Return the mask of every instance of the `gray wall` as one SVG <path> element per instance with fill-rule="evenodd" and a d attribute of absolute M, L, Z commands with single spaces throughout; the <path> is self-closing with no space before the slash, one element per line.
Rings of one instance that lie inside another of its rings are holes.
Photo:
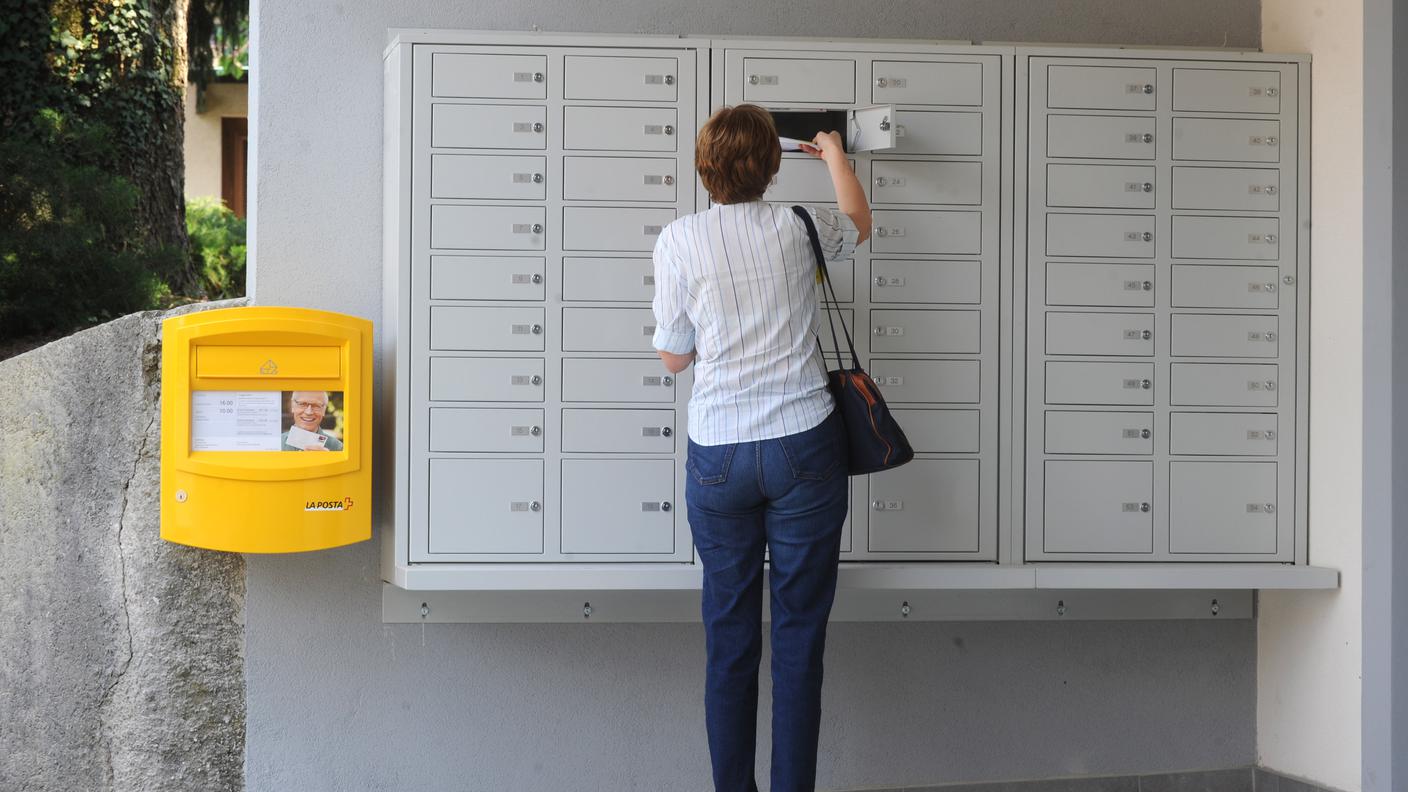
<path fill-rule="evenodd" d="M 1387 101 L 1365 100 L 1364 178 L 1364 475 L 1363 490 L 1364 572 L 1362 714 L 1364 792 L 1395 792 L 1408 786 L 1408 524 L 1408 402 L 1408 283 L 1402 262 L 1408 259 L 1408 106 L 1408 11 L 1402 1 L 1366 0 L 1364 18 L 1365 98 L 1387 97 Z"/>
<path fill-rule="evenodd" d="M 368 544 L 318 554 L 247 558 L 248 785 L 251 790 L 700 790 L 709 787 L 701 708 L 702 628 L 682 625 L 502 626 L 380 624 L 378 547 Z M 1257 47 L 1260 6 L 1253 0 L 961 0 L 907 0 L 877 3 L 648 0 L 522 2 L 256 3 L 252 213 L 255 295 L 259 303 L 300 305 L 380 319 L 381 55 L 388 26 L 610 32 L 817 35 Z M 830 646 L 820 778 L 822 789 L 1249 765 L 1254 759 L 1255 625 L 1244 622 L 835 625 Z M 766 730 L 758 777 L 766 776 Z"/>

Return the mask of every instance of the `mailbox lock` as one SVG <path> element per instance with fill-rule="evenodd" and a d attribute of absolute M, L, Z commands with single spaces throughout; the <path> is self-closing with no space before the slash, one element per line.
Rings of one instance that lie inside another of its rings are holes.
<path fill-rule="evenodd" d="M 538 324 L 534 324 L 531 328 L 531 332 L 535 335 L 541 335 L 543 331 L 542 325 Z"/>
<path fill-rule="evenodd" d="M 1266 381 L 1264 384 L 1266 390 L 1270 391 L 1275 390 L 1276 384 L 1274 381 Z"/>
<path fill-rule="evenodd" d="M 886 185 L 887 181 L 886 177 L 882 176 L 878 176 L 874 179 L 876 187 L 883 187 Z"/>
<path fill-rule="evenodd" d="M 1146 144 L 1154 142 L 1154 135 L 1151 133 L 1144 133 L 1140 139 Z"/>
<path fill-rule="evenodd" d="M 1142 379 L 1140 382 L 1140 388 L 1146 390 L 1150 389 L 1152 385 L 1151 380 L 1147 379 Z"/>
<path fill-rule="evenodd" d="M 534 132 L 543 132 L 544 125 L 540 122 L 535 122 L 532 127 Z"/>
<path fill-rule="evenodd" d="M 1151 339 L 1152 335 L 1152 331 L 1146 329 L 1142 331 L 1140 335 L 1141 339 L 1146 340 Z"/>
<path fill-rule="evenodd" d="M 1066 605 L 1063 600 L 1058 600 L 1057 607 L 1056 611 L 1058 616 L 1064 616 L 1067 611 Z"/>
<path fill-rule="evenodd" d="M 541 511 L 542 507 L 541 502 L 535 500 L 530 502 L 529 507 L 531 511 L 536 512 Z"/>
<path fill-rule="evenodd" d="M 543 231 L 543 225 L 539 223 L 533 223 L 531 229 L 533 234 L 541 234 Z"/>
<path fill-rule="evenodd" d="M 875 82 L 876 87 L 883 88 L 887 87 L 888 83 L 887 79 L 884 77 L 878 77 Z"/>
<path fill-rule="evenodd" d="M 1283 277 L 1282 282 L 1286 285 L 1293 285 L 1295 281 L 1294 276 L 1288 275 Z"/>
<path fill-rule="evenodd" d="M 530 429 L 530 434 L 536 437 L 542 435 L 542 427 L 534 425 Z"/>
<path fill-rule="evenodd" d="M 1141 513 L 1147 513 L 1151 511 L 1151 505 L 1147 502 L 1141 502 L 1139 508 Z"/>
<path fill-rule="evenodd" d="M 675 77 L 672 75 L 664 75 L 664 84 L 669 85 L 674 85 L 675 81 Z"/>
<path fill-rule="evenodd" d="M 1276 332 L 1267 332 L 1264 337 L 1266 341 L 1271 342 L 1276 340 Z"/>
<path fill-rule="evenodd" d="M 662 386 L 670 386 L 674 384 L 674 380 L 672 376 L 668 375 L 662 377 Z"/>
<path fill-rule="evenodd" d="M 758 75 L 754 74 L 749 76 L 748 81 L 750 85 L 756 85 L 759 83 L 759 79 Z"/>
<path fill-rule="evenodd" d="M 669 186 L 675 184 L 675 177 L 672 175 L 665 175 L 662 180 L 665 185 Z"/>
<path fill-rule="evenodd" d="M 542 183 L 544 179 L 544 175 L 540 173 L 533 173 L 532 179 L 534 183 Z"/>
<path fill-rule="evenodd" d="M 911 607 L 908 601 L 904 601 L 901 606 L 900 611 L 902 618 L 906 618 L 910 615 L 911 611 Z"/>
<path fill-rule="evenodd" d="M 1264 432 L 1264 437 L 1268 440 L 1274 440 L 1276 434 L 1274 430 L 1268 430 Z"/>
<path fill-rule="evenodd" d="M 674 134 L 674 126 L 668 124 L 664 126 L 664 134 L 668 136 Z"/>
<path fill-rule="evenodd" d="M 876 276 L 875 281 L 875 285 L 884 287 L 886 281 L 884 276 Z"/>
<path fill-rule="evenodd" d="M 1220 604 L 1218 599 L 1212 599 L 1210 605 L 1210 611 L 1213 616 L 1219 615 L 1220 609 Z"/>
<path fill-rule="evenodd" d="M 663 512 L 670 512 L 672 509 L 672 505 L 669 501 L 665 501 L 660 504 L 660 510 Z"/>
<path fill-rule="evenodd" d="M 879 124 L 879 129 L 882 131 L 890 131 L 891 127 L 892 126 L 888 116 L 884 116 Z"/>
<path fill-rule="evenodd" d="M 175 497 L 178 503 L 182 503 L 186 502 L 188 498 L 187 492 L 183 489 L 176 490 Z"/>
<path fill-rule="evenodd" d="M 1141 237 L 1142 241 L 1149 242 L 1153 240 L 1153 233 L 1147 231 L 1142 233 Z"/>
<path fill-rule="evenodd" d="M 1148 439 L 1151 437 L 1152 433 L 1150 429 L 1145 428 L 1140 431 L 1140 437 L 1143 439 Z"/>
<path fill-rule="evenodd" d="M 1146 84 L 1142 86 L 1142 92 L 1147 95 L 1155 93 L 1155 86 L 1151 84 Z"/>
<path fill-rule="evenodd" d="M 537 83 L 543 82 L 545 78 L 544 74 L 540 72 L 535 72 L 533 75 L 533 81 Z"/>
<path fill-rule="evenodd" d="M 584 602 L 582 613 L 584 618 L 590 618 L 593 610 L 590 602 Z"/>
<path fill-rule="evenodd" d="M 1146 193 L 1151 193 L 1154 189 L 1154 183 L 1146 182 L 1142 184 L 1142 191 Z"/>
<path fill-rule="evenodd" d="M 1265 234 L 1264 238 L 1267 244 L 1275 244 L 1277 240 L 1277 236 L 1274 234 Z"/>
<path fill-rule="evenodd" d="M 1151 291 L 1153 287 L 1152 281 L 1147 280 L 1142 282 L 1142 289 L 1145 291 Z"/>
<path fill-rule="evenodd" d="M 669 427 L 663 427 L 661 430 L 661 437 L 671 437 L 673 433 L 672 429 Z"/>
<path fill-rule="evenodd" d="M 543 281 L 543 275 L 536 273 L 531 276 L 531 280 L 533 284 L 541 284 Z"/>
<path fill-rule="evenodd" d="M 538 375 L 532 375 L 530 382 L 534 385 L 541 385 L 543 381 L 542 376 Z"/>

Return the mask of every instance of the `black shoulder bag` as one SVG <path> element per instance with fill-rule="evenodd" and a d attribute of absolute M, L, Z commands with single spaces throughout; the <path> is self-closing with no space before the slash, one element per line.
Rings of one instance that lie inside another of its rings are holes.
<path fill-rule="evenodd" d="M 890 412 L 874 381 L 860 366 L 851 335 L 840 312 L 815 225 L 808 211 L 803 206 L 792 206 L 805 225 L 823 282 L 823 298 L 837 359 L 841 361 L 842 369 L 826 372 L 828 387 L 843 418 L 849 443 L 848 466 L 850 475 L 862 475 L 891 469 L 910 461 L 914 455 L 912 447 Z M 833 311 L 838 315 L 851 354 L 851 367 L 846 369 L 836 333 Z"/>

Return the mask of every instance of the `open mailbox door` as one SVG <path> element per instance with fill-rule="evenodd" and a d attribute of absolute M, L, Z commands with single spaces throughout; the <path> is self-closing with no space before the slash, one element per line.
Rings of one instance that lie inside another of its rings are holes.
<path fill-rule="evenodd" d="M 894 148 L 896 144 L 896 133 L 897 125 L 894 120 L 894 105 L 875 105 L 847 111 L 847 151 L 852 152 L 862 152 Z"/>

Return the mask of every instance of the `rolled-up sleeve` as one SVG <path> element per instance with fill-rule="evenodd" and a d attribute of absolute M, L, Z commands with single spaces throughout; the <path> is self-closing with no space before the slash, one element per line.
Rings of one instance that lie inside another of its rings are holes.
<path fill-rule="evenodd" d="M 855 224 L 847 214 L 824 207 L 807 207 L 815 222 L 822 251 L 828 262 L 841 261 L 852 257 L 858 244 L 859 232 Z"/>
<path fill-rule="evenodd" d="M 693 351 L 695 347 L 695 329 L 687 314 L 688 291 L 684 275 L 672 250 L 673 230 L 668 227 L 657 241 L 653 254 L 655 293 L 652 304 L 656 326 L 652 342 L 655 349 L 682 355 Z"/>

